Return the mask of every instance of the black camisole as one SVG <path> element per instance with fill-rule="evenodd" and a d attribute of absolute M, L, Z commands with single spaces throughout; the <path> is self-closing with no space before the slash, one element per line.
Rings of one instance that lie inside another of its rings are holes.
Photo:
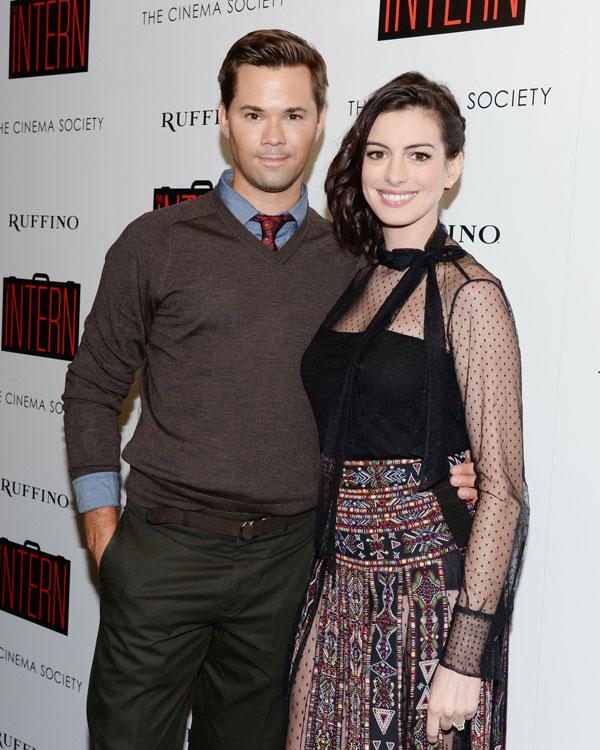
<path fill-rule="evenodd" d="M 347 459 L 423 458 L 425 436 L 420 428 L 423 423 L 420 412 L 425 408 L 424 395 L 426 352 L 423 339 L 384 329 L 361 356 L 356 368 L 346 438 L 345 453 Z M 314 410 L 322 446 L 353 347 L 355 338 L 359 333 L 336 331 L 329 327 L 321 327 L 305 352 L 302 362 L 302 380 Z M 451 356 L 448 352 L 446 374 L 446 407 L 452 418 L 445 423 L 444 445 L 448 446 L 448 454 L 458 453 L 468 447 L 468 438 L 464 418 L 464 411 L 454 372 Z"/>

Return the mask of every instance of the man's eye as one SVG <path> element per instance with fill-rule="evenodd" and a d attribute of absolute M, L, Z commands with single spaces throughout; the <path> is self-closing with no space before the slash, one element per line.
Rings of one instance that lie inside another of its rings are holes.
<path fill-rule="evenodd" d="M 250 112 L 246 114 L 246 119 L 254 120 L 258 120 L 259 119 L 259 115 L 257 113 L 253 112 Z"/>
<path fill-rule="evenodd" d="M 303 118 L 300 114 L 296 113 L 290 113 L 289 118 L 291 120 L 295 121 L 299 121 L 303 119 Z"/>

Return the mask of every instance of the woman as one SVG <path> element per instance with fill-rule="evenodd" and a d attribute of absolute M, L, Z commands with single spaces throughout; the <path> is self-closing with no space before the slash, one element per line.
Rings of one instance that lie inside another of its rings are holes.
<path fill-rule="evenodd" d="M 505 741 L 507 627 L 526 533 L 528 510 L 523 472 L 519 349 L 510 309 L 498 280 L 451 240 L 437 218 L 440 200 L 459 178 L 463 164 L 464 120 L 450 91 L 414 72 L 398 77 L 372 95 L 344 140 L 327 176 L 326 193 L 340 245 L 367 255 L 372 265 L 360 272 L 321 326 L 303 358 L 303 379 L 318 421 L 323 459 L 317 526 L 317 561 L 304 604 L 295 643 L 287 750 L 411 750 L 429 747 L 503 750 Z M 470 446 L 476 464 L 480 498 L 476 509 L 458 501 L 448 485 L 449 466 L 461 461 Z"/>

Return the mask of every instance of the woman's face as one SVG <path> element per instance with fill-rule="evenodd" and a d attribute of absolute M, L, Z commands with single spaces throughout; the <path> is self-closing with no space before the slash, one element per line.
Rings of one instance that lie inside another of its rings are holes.
<path fill-rule="evenodd" d="M 441 130 L 434 115 L 426 110 L 417 108 L 382 113 L 377 117 L 368 136 L 362 169 L 362 188 L 365 199 L 382 224 L 387 248 L 402 246 L 423 247 L 436 225 L 438 216 L 438 205 L 445 188 L 449 187 L 458 179 L 462 166 L 462 153 L 452 159 L 446 159 Z"/>

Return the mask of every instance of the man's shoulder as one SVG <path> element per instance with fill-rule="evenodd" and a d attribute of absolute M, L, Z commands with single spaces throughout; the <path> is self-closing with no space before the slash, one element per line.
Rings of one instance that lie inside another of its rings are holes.
<path fill-rule="evenodd" d="M 106 258 L 117 263 L 127 262 L 133 259 L 143 267 L 155 271 L 158 267 L 170 262 L 172 255 L 171 250 L 173 246 L 171 239 L 177 228 L 192 224 L 196 230 L 204 224 L 207 229 L 211 226 L 211 221 L 202 221 L 216 211 L 209 194 L 171 206 L 144 213 L 135 218 L 127 225 L 108 251 Z"/>
<path fill-rule="evenodd" d="M 131 232 L 164 235 L 169 233 L 176 225 L 201 219 L 215 213 L 216 207 L 214 202 L 215 198 L 210 193 L 199 197 L 184 201 L 178 204 L 143 213 L 135 219 L 128 225 L 127 230 Z"/>
<path fill-rule="evenodd" d="M 307 216 L 310 227 L 311 240 L 321 240 L 324 242 L 329 243 L 339 249 L 334 233 L 332 224 L 309 205 Z"/>
<path fill-rule="evenodd" d="M 342 248 L 339 244 L 335 236 L 332 223 L 323 217 L 313 208 L 309 208 L 307 219 L 308 218 L 310 222 L 310 229 L 307 240 L 312 243 L 316 243 L 319 247 L 320 255 L 329 259 L 350 273 L 354 272 L 366 264 L 366 260 L 361 256 L 355 255 Z"/>

